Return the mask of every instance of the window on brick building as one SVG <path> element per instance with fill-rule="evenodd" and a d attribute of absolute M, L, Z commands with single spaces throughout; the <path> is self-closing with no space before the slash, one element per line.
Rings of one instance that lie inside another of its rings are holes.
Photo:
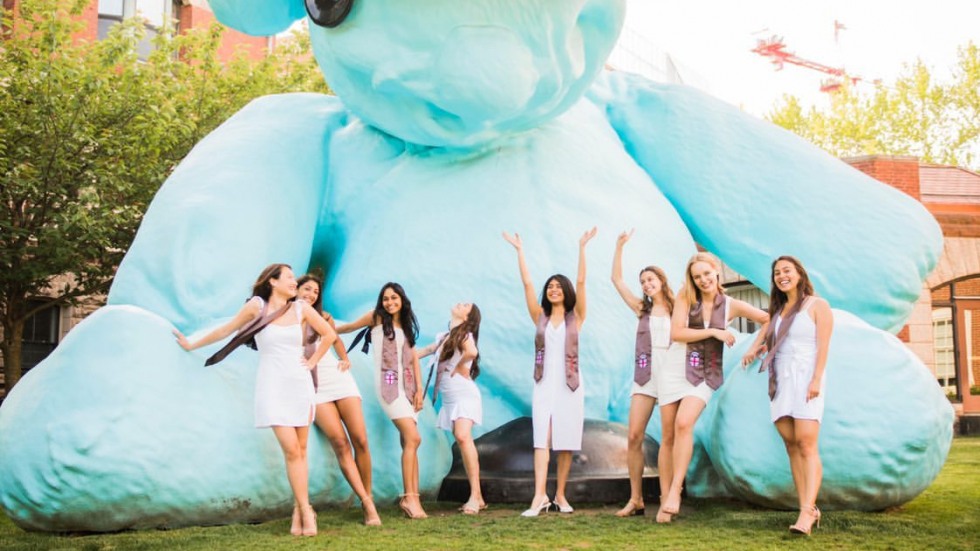
<path fill-rule="evenodd" d="M 954 345 L 954 335 L 952 319 L 952 308 L 948 307 L 935 308 L 932 313 L 934 354 L 936 376 L 939 384 L 947 393 L 956 393 L 956 367 Z"/>
<path fill-rule="evenodd" d="M 767 311 L 769 304 L 769 296 L 757 287 L 751 284 L 745 283 L 730 286 L 725 289 L 726 294 L 732 298 L 741 300 L 753 306 L 762 310 Z M 736 318 L 732 324 L 736 330 L 745 333 L 751 333 L 756 331 L 759 327 L 756 323 L 750 320 L 742 318 Z"/>
<path fill-rule="evenodd" d="M 22 340 L 22 373 L 26 373 L 46 358 L 55 348 L 59 342 L 60 328 L 61 308 L 57 306 L 52 306 L 39 311 L 26 320 Z M 27 308 L 32 309 L 50 302 L 51 301 L 43 299 L 30 300 Z"/>
<path fill-rule="evenodd" d="M 137 50 L 141 59 L 145 59 L 153 49 L 153 40 L 159 31 L 166 23 L 174 21 L 175 2 L 171 0 L 99 0 L 98 7 L 98 28 L 97 35 L 99 39 L 105 38 L 112 26 L 126 18 L 139 14 L 145 21 L 146 34 L 137 46 Z"/>

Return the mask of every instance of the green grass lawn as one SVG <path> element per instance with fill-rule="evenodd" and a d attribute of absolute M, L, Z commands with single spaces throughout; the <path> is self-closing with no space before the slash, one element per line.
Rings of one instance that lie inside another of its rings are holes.
<path fill-rule="evenodd" d="M 361 527 L 359 508 L 320 510 L 318 537 L 300 539 L 288 535 L 288 518 L 262 524 L 89 535 L 55 535 L 24 532 L 0 515 L 0 549 L 61 549 L 96 550 L 155 549 L 387 549 L 391 551 L 423 549 L 783 549 L 789 546 L 826 549 L 980 549 L 980 438 L 956 438 L 943 471 L 929 489 L 913 501 L 897 509 L 876 513 L 825 511 L 820 529 L 810 538 L 790 535 L 786 529 L 795 519 L 796 513 L 765 510 L 739 502 L 687 500 L 681 515 L 670 526 L 652 523 L 653 507 L 648 507 L 646 518 L 621 519 L 612 515 L 616 507 L 581 507 L 572 516 L 549 513 L 536 519 L 519 518 L 520 507 L 495 506 L 475 517 L 463 516 L 455 511 L 456 504 L 425 503 L 431 518 L 419 521 L 407 521 L 392 504 L 382 508 L 383 528 Z"/>

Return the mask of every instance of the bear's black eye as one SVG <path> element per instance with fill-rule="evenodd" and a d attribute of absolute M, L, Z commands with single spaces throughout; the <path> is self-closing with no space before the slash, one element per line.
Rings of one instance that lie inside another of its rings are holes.
<path fill-rule="evenodd" d="M 324 27 L 333 28 L 341 24 L 349 14 L 354 0 L 305 0 L 305 4 L 308 15 L 316 25 Z"/>

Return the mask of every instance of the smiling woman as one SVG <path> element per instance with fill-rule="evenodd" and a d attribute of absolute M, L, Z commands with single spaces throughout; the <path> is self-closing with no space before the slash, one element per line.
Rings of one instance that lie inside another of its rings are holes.
<path fill-rule="evenodd" d="M 420 369 L 415 347 L 419 334 L 419 326 L 410 301 L 402 286 L 394 282 L 388 282 L 381 288 L 374 311 L 368 312 L 353 322 L 339 326 L 337 332 L 344 334 L 364 327 L 368 342 L 374 345 L 373 354 L 375 369 L 375 386 L 381 408 L 400 433 L 402 449 L 401 461 L 404 492 L 399 503 L 402 510 L 408 518 L 419 519 L 427 517 L 420 500 L 419 481 L 418 449 L 422 442 L 417 424 L 418 414 L 423 408 L 423 391 L 420 385 Z"/>

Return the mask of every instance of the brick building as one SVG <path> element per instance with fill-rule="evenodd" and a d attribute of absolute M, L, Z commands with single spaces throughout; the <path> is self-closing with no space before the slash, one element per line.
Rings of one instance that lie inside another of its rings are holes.
<path fill-rule="evenodd" d="M 179 33 L 198 28 L 207 28 L 216 19 L 206 0 L 90 0 L 89 4 L 79 17 L 86 25 L 77 37 L 82 40 L 94 41 L 105 37 L 111 27 L 122 20 L 139 14 L 145 20 L 147 33 L 139 48 L 140 53 L 145 56 L 152 47 L 151 40 L 164 25 L 172 25 Z M 239 50 L 245 51 L 250 59 L 260 59 L 266 55 L 274 45 L 275 37 L 253 37 L 227 28 L 222 37 L 222 43 L 219 49 L 219 59 L 226 60 Z M 4 10 L 15 10 L 22 0 L 3 0 Z"/>
<path fill-rule="evenodd" d="M 980 175 L 960 167 L 922 164 L 916 157 L 875 155 L 842 159 L 847 163 L 878 180 L 890 185 L 920 201 L 939 222 L 944 238 L 944 251 L 934 271 L 929 276 L 906 325 L 897 335 L 925 364 L 935 375 L 938 383 L 956 405 L 957 414 L 980 414 Z M 762 308 L 768 306 L 768 296 L 735 273 L 726 269 L 725 278 L 728 293 Z M 754 330 L 741 320 L 740 330 Z"/>

